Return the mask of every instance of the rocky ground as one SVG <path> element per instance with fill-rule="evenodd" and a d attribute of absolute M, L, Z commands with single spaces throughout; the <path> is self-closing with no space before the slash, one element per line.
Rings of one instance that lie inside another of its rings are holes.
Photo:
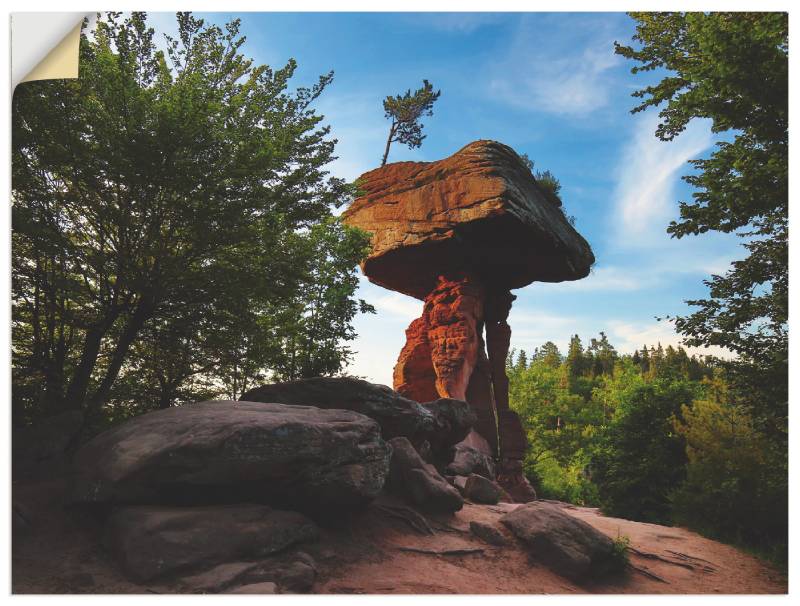
<path fill-rule="evenodd" d="M 296 546 L 263 560 L 217 566 L 204 574 L 194 573 L 146 583 L 130 582 L 102 544 L 101 525 L 84 511 L 64 509 L 65 480 L 44 479 L 15 485 L 12 493 L 29 523 L 27 530 L 14 532 L 12 552 L 13 593 L 205 593 L 228 592 L 241 588 L 249 573 L 240 574 L 258 563 L 287 568 L 297 591 L 334 594 L 451 593 L 479 594 L 642 593 L 786 593 L 787 578 L 756 558 L 686 530 L 605 517 L 595 509 L 563 505 L 563 512 L 586 522 L 613 539 L 623 535 L 630 538 L 630 567 L 625 574 L 599 582 L 579 584 L 559 575 L 541 563 L 498 521 L 517 504 L 478 505 L 467 502 L 456 514 L 426 514 L 423 518 L 409 517 L 407 505 L 384 495 L 363 511 L 355 512 L 332 527 L 321 526 L 318 540 Z M 470 530 L 471 523 L 482 523 L 494 529 L 497 546 L 486 542 Z M 245 583 L 252 592 L 267 593 L 277 590 L 273 582 Z"/>
<path fill-rule="evenodd" d="M 515 500 L 496 473 L 494 459 L 469 440 L 476 418 L 465 401 L 446 398 L 420 404 L 385 387 L 350 378 L 309 379 L 263 387 L 247 396 L 255 401 L 201 402 L 139 415 L 80 443 L 80 418 L 67 412 L 13 436 L 12 535 L 12 588 L 14 593 L 370 593 L 785 593 L 787 580 L 756 559 L 687 531 L 603 517 L 597 510 L 529 498 Z M 629 539 L 629 563 L 618 556 L 622 537 Z"/>

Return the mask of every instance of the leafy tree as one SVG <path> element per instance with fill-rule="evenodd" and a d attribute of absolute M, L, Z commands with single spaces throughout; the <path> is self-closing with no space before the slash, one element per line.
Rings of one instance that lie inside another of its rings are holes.
<path fill-rule="evenodd" d="M 633 73 L 664 68 L 668 73 L 657 84 L 644 87 L 633 94 L 643 100 L 633 112 L 662 105 L 656 136 L 667 142 L 680 134 L 693 118 L 711 118 L 713 132 L 730 132 L 729 140 L 721 141 L 709 158 L 691 161 L 698 172 L 683 178 L 696 188 L 693 201 L 680 203 L 681 220 L 672 222 L 667 231 L 677 238 L 711 231 L 736 232 L 748 239 L 744 244 L 749 256 L 733 263 L 732 269 L 705 282 L 710 288 L 709 297 L 688 302 L 699 309 L 689 316 L 675 318 L 676 329 L 688 338 L 689 345 L 720 345 L 738 353 L 744 362 L 755 364 L 771 374 L 785 374 L 787 369 L 788 263 L 788 21 L 787 13 L 631 13 L 637 24 L 635 38 L 640 48 L 615 44 L 616 52 L 640 64 L 632 68 Z"/>
<path fill-rule="evenodd" d="M 98 20 L 94 36 L 80 38 L 80 79 L 30 82 L 15 89 L 12 121 L 13 366 L 15 420 L 24 421 L 74 407 L 98 418 L 110 400 L 124 411 L 135 396 L 134 375 L 159 384 L 148 399 L 153 408 L 205 390 L 206 378 L 219 389 L 226 367 L 253 377 L 281 359 L 280 344 L 291 303 L 304 300 L 306 267 L 324 270 L 308 241 L 330 253 L 331 242 L 319 229 L 341 237 L 341 229 L 328 221 L 331 207 L 345 202 L 352 188 L 325 172 L 336 143 L 311 106 L 332 80 L 332 73 L 322 76 L 314 86 L 288 91 L 296 65 L 294 60 L 276 71 L 242 56 L 238 19 L 220 28 L 186 13 L 177 14 L 178 38 L 167 37 L 167 52 L 158 51 L 144 13 L 111 13 Z M 351 310 L 332 294 L 342 316 L 331 320 L 339 336 Z M 230 393 L 241 392 L 242 381 L 231 380 Z M 354 257 L 331 252 L 344 264 Z M 349 281 L 337 293 L 348 298 Z M 346 271 L 337 265 L 339 284 Z M 197 378 L 197 389 L 185 390 Z"/>
<path fill-rule="evenodd" d="M 423 126 L 419 120 L 424 116 L 433 116 L 432 106 L 439 98 L 441 91 L 434 92 L 433 87 L 427 80 L 423 80 L 423 86 L 412 94 L 410 88 L 404 95 L 387 96 L 383 103 L 386 118 L 391 120 L 391 125 L 382 160 L 381 166 L 385 165 L 387 161 L 391 144 L 396 141 L 407 146 L 412 149 L 420 147 L 425 136 L 422 132 Z"/>
<path fill-rule="evenodd" d="M 357 313 L 375 313 L 374 307 L 362 300 L 352 298 L 358 286 L 358 278 L 352 269 L 369 251 L 369 236 L 366 232 L 348 228 L 332 218 L 313 227 L 305 243 L 308 248 L 309 263 L 304 273 L 300 289 L 301 296 L 296 299 L 292 328 L 282 339 L 282 361 L 275 366 L 276 377 L 287 380 L 339 373 L 351 357 L 351 350 L 344 344 L 357 336 L 351 323 Z"/>
<path fill-rule="evenodd" d="M 675 430 L 685 439 L 688 461 L 686 482 L 673 493 L 674 513 L 678 521 L 711 536 L 738 543 L 753 546 L 779 560 L 786 561 L 788 510 L 788 494 L 785 480 L 786 460 L 771 440 L 758 429 L 746 406 L 737 403 L 737 397 L 724 380 L 720 371 L 708 381 L 707 395 L 682 408 L 682 420 L 675 419 Z"/>
<path fill-rule="evenodd" d="M 616 410 L 612 421 L 603 436 L 601 443 L 592 458 L 591 475 L 597 486 L 604 511 L 614 516 L 659 523 L 669 522 L 671 517 L 669 495 L 684 479 L 686 471 L 686 457 L 684 439 L 672 429 L 673 417 L 680 415 L 681 405 L 690 403 L 696 395 L 696 388 L 687 381 L 673 381 L 661 378 L 647 383 L 640 379 L 629 385 L 624 385 L 611 395 L 616 401 Z"/>

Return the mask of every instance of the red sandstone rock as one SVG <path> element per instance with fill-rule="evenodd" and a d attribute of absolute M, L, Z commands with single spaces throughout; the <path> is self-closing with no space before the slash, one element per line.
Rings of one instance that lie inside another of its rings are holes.
<path fill-rule="evenodd" d="M 394 370 L 394 388 L 404 396 L 422 402 L 442 397 L 467 400 L 478 417 L 474 428 L 498 462 L 498 482 L 520 501 L 535 499 L 535 493 L 523 474 L 521 462 L 528 442 L 519 417 L 509 407 L 505 366 L 512 331 L 506 320 L 515 297 L 509 291 L 536 281 L 564 281 L 585 277 L 595 259 L 589 246 L 564 217 L 558 200 L 539 188 L 529 169 L 511 148 L 493 141 L 475 141 L 447 159 L 428 163 L 403 162 L 387 165 L 362 175 L 358 182 L 363 193 L 343 214 L 344 222 L 372 233 L 372 250 L 361 267 L 371 282 L 425 300 L 422 316 L 412 322 L 406 332 L 407 339 Z"/>
<path fill-rule="evenodd" d="M 473 273 L 486 284 L 503 291 L 522 287 L 534 281 L 558 282 L 586 277 L 594 260 L 591 248 L 569 223 L 560 209 L 536 183 L 530 171 L 512 149 L 498 142 L 481 140 L 471 143 L 450 157 L 436 162 L 403 162 L 390 164 L 362 175 L 358 185 L 364 193 L 342 215 L 345 222 L 372 233 L 372 251 L 362 267 L 369 281 L 423 300 L 435 287 L 440 275 L 451 275 L 466 271 Z"/>

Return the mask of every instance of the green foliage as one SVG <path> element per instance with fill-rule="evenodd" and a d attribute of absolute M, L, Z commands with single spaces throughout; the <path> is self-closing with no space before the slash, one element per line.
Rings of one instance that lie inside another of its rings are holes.
<path fill-rule="evenodd" d="M 711 230 L 737 233 L 749 239 L 744 245 L 749 254 L 724 275 L 714 275 L 707 282 L 710 297 L 688 302 L 699 309 L 690 316 L 675 318 L 677 330 L 688 337 L 689 345 L 720 345 L 738 353 L 742 360 L 766 369 L 776 365 L 785 376 L 787 370 L 788 328 L 788 15 L 784 13 L 631 13 L 637 24 L 635 39 L 642 45 L 637 49 L 616 44 L 616 52 L 639 63 L 632 73 L 662 68 L 669 72 L 658 84 L 644 87 L 633 94 L 644 100 L 633 111 L 662 105 L 656 136 L 667 141 L 679 135 L 693 118 L 711 118 L 713 132 L 731 132 L 731 139 L 717 144 L 717 150 L 707 159 L 692 160 L 697 173 L 683 178 L 696 188 L 693 202 L 680 203 L 681 220 L 670 224 L 668 231 L 678 238 Z"/>
<path fill-rule="evenodd" d="M 99 19 L 93 37 L 81 36 L 80 79 L 28 82 L 15 89 L 12 118 L 13 420 L 23 423 L 70 408 L 84 409 L 97 423 L 216 394 L 236 397 L 249 385 L 267 375 L 286 376 L 337 372 L 347 360 L 353 313 L 369 307 L 353 300 L 355 264 L 364 250 L 364 235 L 346 230 L 331 218 L 331 208 L 345 202 L 354 188 L 324 171 L 333 158 L 334 142 L 311 106 L 333 79 L 330 72 L 311 87 L 289 90 L 296 65 L 293 59 L 280 69 L 255 64 L 239 52 L 244 42 L 237 19 L 221 29 L 187 13 L 177 14 L 178 38 L 167 38 L 167 52 L 158 51 L 144 13 L 111 13 Z"/>
<path fill-rule="evenodd" d="M 682 420 L 674 419 L 675 430 L 686 440 L 688 461 L 686 482 L 673 493 L 674 513 L 678 522 L 717 538 L 754 547 L 780 561 L 786 561 L 787 551 L 788 494 L 786 480 L 787 468 L 785 454 L 758 429 L 746 406 L 740 404 L 719 373 L 710 381 L 707 396 L 682 408 Z"/>
<path fill-rule="evenodd" d="M 720 345 L 738 354 L 738 359 L 719 364 L 726 389 L 713 388 L 713 396 L 700 399 L 683 413 L 691 415 L 677 426 L 690 445 L 686 487 L 675 493 L 677 515 L 688 524 L 707 532 L 763 549 L 767 543 L 785 550 L 788 430 L 788 14 L 776 12 L 742 12 L 672 13 L 635 13 L 637 48 L 616 44 L 616 52 L 637 62 L 632 73 L 663 68 L 668 73 L 657 83 L 634 92 L 642 101 L 632 112 L 660 106 L 656 137 L 668 141 L 679 135 L 694 118 L 710 118 L 713 132 L 729 133 L 708 158 L 691 160 L 696 172 L 683 178 L 695 188 L 692 201 L 680 203 L 680 220 L 671 222 L 667 231 L 677 238 L 713 231 L 736 233 L 745 239 L 746 257 L 733 263 L 730 271 L 707 279 L 708 297 L 687 302 L 698 309 L 688 316 L 672 319 L 688 345 Z M 654 367 L 651 351 L 649 358 L 638 360 L 643 366 Z M 739 444 L 737 454 L 731 451 L 732 442 Z"/>
<path fill-rule="evenodd" d="M 630 538 L 625 535 L 618 535 L 616 539 L 613 540 L 613 548 L 608 568 L 609 572 L 614 573 L 621 573 L 628 569 L 629 564 Z"/>
<path fill-rule="evenodd" d="M 754 399 L 765 392 L 765 386 L 758 387 L 758 378 L 714 359 L 690 357 L 682 347 L 645 346 L 631 355 L 619 355 L 603 333 L 585 349 L 578 334 L 571 338 L 567 355 L 562 357 L 552 342 L 536 349 L 529 364 L 526 352 L 510 351 L 507 369 L 510 382 L 510 405 L 520 416 L 529 441 L 523 467 L 541 497 L 600 507 L 610 515 L 658 523 L 680 523 L 712 537 L 737 543 L 784 562 L 787 536 L 787 460 L 785 454 L 786 437 L 779 432 L 780 424 L 772 417 L 760 415 Z"/>
<path fill-rule="evenodd" d="M 681 406 L 692 401 L 698 389 L 686 380 L 659 379 L 648 382 L 634 380 L 628 385 L 606 385 L 603 389 L 612 390 L 616 405 L 614 415 L 592 459 L 591 475 L 597 485 L 603 510 L 614 516 L 659 523 L 670 523 L 670 506 L 668 495 L 684 480 L 686 460 L 685 444 L 683 438 L 673 430 L 671 419 L 680 413 Z"/>
<path fill-rule="evenodd" d="M 391 143 L 396 141 L 407 146 L 412 149 L 420 147 L 425 137 L 422 133 L 423 126 L 419 120 L 424 116 L 433 116 L 432 106 L 440 96 L 441 91 L 434 92 L 433 87 L 428 80 L 423 80 L 423 86 L 412 93 L 409 88 L 404 95 L 387 96 L 383 103 L 386 118 L 391 120 L 391 126 L 384 153 L 381 166 L 385 165 L 387 160 Z"/>

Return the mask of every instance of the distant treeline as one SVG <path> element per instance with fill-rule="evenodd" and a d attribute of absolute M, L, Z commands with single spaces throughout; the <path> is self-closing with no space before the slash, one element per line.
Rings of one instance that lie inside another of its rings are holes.
<path fill-rule="evenodd" d="M 709 357 L 689 356 L 682 347 L 645 347 L 630 354 L 620 355 L 602 333 L 585 347 L 578 335 L 573 336 L 565 355 L 550 341 L 533 352 L 511 351 L 508 361 L 511 405 L 520 415 L 527 430 L 529 446 L 525 461 L 526 471 L 541 497 L 563 500 L 582 505 L 596 505 L 609 515 L 656 523 L 683 525 L 715 538 L 749 547 L 782 562 L 786 557 L 788 510 L 788 486 L 785 427 L 771 412 L 767 402 L 749 386 L 736 364 Z"/>

